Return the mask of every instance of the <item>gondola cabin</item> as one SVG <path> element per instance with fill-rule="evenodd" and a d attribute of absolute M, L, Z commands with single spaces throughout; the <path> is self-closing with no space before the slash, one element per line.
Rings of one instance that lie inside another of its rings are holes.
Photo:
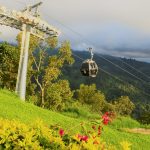
<path fill-rule="evenodd" d="M 92 59 L 88 59 L 83 62 L 80 70 L 82 75 L 84 76 L 95 77 L 96 77 L 96 76 L 98 72 L 98 67 L 95 61 L 91 60 Z"/>

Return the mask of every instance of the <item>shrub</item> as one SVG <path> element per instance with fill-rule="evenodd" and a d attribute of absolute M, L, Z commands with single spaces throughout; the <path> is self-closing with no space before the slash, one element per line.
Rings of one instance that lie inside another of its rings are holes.
<path fill-rule="evenodd" d="M 65 107 L 66 103 L 71 100 L 72 96 L 73 95 L 69 86 L 69 82 L 66 80 L 60 80 L 56 83 L 54 83 L 49 87 L 48 87 L 46 95 L 46 98 L 45 107 L 52 110 L 62 111 Z"/>
<path fill-rule="evenodd" d="M 88 85 L 81 84 L 80 87 L 80 89 L 76 90 L 76 97 L 79 101 L 80 102 L 83 104 L 85 104 L 90 105 L 93 111 L 98 112 L 102 111 L 105 105 L 105 98 L 104 94 L 96 89 L 96 85 L 94 84 L 88 86 Z"/>
<path fill-rule="evenodd" d="M 77 134 L 74 136 L 70 136 L 66 131 L 61 128 L 57 126 L 53 126 L 49 127 L 45 126 L 40 120 L 29 126 L 24 124 L 17 121 L 11 121 L 4 119 L 0 119 L 0 149 L 20 149 L 18 150 L 25 149 L 40 150 L 44 149 L 61 150 L 93 150 L 102 149 L 113 150 L 117 149 L 113 146 L 107 143 L 107 144 L 100 138 L 103 126 L 102 124 L 96 125 L 92 125 L 91 130 L 92 131 L 87 131 L 83 124 L 81 124 L 83 130 L 82 134 Z M 102 121 L 104 125 L 108 124 L 110 120 L 110 113 L 105 113 L 102 117 Z M 130 146 L 127 142 L 125 143 L 121 143 L 123 148 L 127 148 Z"/>
<path fill-rule="evenodd" d="M 62 137 L 56 136 L 54 138 L 53 134 L 53 131 L 48 128 L 49 127 L 44 126 L 42 122 L 40 121 L 36 122 L 35 125 L 29 126 L 24 124 L 17 121 L 12 121 L 1 119 L 0 120 L 0 143 L 1 149 L 34 149 L 36 150 L 49 148 L 50 149 L 61 149 L 65 146 L 62 141 L 61 138 Z"/>
<path fill-rule="evenodd" d="M 117 113 L 124 116 L 129 115 L 130 115 L 135 107 L 135 106 L 129 98 L 128 96 L 121 96 L 121 97 L 117 99 L 114 103 L 115 103 L 115 109 L 116 113 Z"/>

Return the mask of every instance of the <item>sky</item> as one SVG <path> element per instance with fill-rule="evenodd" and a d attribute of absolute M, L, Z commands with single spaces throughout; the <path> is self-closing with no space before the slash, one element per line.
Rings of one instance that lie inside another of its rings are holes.
<path fill-rule="evenodd" d="M 89 46 L 94 48 L 95 51 L 104 54 L 108 54 L 110 55 L 138 59 L 138 60 L 150 62 L 150 20 L 149 16 L 150 12 L 149 5 L 150 7 L 150 0 L 42 0 L 43 4 L 40 9 L 42 19 L 46 20 L 46 21 L 60 30 L 61 34 L 59 38 L 60 42 L 64 40 L 70 40 L 73 49 L 78 50 L 86 50 Z M 36 0 L 0 0 L 0 5 L 4 6 L 12 10 L 14 9 L 19 10 L 23 9 L 26 5 L 33 4 L 40 1 Z M 0 26 L 0 30 L 2 34 L 0 36 L 0 40 L 5 40 L 11 42 L 15 42 L 16 35 L 19 31 L 12 29 L 8 27 Z"/>

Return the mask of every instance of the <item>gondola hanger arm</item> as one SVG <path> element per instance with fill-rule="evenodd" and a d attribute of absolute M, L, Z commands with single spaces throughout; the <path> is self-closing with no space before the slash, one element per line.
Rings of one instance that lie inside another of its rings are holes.
<path fill-rule="evenodd" d="M 93 52 L 93 48 L 89 47 L 88 49 L 91 54 L 91 60 L 92 60 L 94 55 Z"/>

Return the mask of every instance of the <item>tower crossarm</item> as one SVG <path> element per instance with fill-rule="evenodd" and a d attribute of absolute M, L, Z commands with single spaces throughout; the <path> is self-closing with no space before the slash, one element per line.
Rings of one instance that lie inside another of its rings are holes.
<path fill-rule="evenodd" d="M 31 27 L 32 28 L 31 33 L 32 35 L 32 30 L 34 35 L 39 37 L 44 38 L 46 36 L 55 36 L 55 37 L 59 36 L 60 32 L 59 30 L 54 27 L 50 25 L 45 21 L 38 17 L 34 16 L 26 11 L 25 12 L 23 11 L 9 10 L 4 7 L 0 6 L 0 24 L 3 25 L 12 27 L 17 29 L 22 30 L 23 23 Z M 39 35 L 40 32 L 40 37 Z M 42 34 L 42 37 L 41 36 Z"/>

